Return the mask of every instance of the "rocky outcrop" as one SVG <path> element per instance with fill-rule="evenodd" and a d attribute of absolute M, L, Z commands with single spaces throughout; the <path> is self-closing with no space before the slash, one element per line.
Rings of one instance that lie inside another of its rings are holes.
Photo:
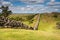
<path fill-rule="evenodd" d="M 3 16 L 1 16 L 0 19 L 0 26 L 4 28 L 18 28 L 25 29 L 29 29 L 33 30 L 33 28 L 26 25 L 19 21 L 11 20 Z"/>

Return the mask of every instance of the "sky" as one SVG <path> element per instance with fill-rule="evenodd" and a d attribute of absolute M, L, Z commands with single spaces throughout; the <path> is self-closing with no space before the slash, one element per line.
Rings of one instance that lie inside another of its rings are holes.
<path fill-rule="evenodd" d="M 60 0 L 0 0 L 0 7 L 3 5 L 5 6 L 9 6 L 9 9 L 12 10 L 13 13 L 41 13 L 50 12 L 48 13 L 53 12 L 60 12 Z M 2 10 L 0 9 L 0 13 Z"/>

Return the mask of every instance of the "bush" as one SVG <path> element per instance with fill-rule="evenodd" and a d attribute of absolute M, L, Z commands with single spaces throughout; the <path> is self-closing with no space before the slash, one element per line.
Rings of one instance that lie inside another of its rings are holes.
<path fill-rule="evenodd" d="M 21 17 L 17 17 L 19 16 L 15 17 L 9 17 L 9 19 L 19 21 L 23 21 L 25 20 Z"/>
<path fill-rule="evenodd" d="M 60 22 L 56 23 L 57 27 L 56 25 L 57 29 L 60 29 Z"/>

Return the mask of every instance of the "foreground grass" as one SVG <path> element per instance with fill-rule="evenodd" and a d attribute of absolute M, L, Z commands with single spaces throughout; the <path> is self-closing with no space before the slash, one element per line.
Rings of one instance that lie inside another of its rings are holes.
<path fill-rule="evenodd" d="M 60 31 L 58 32 L 59 31 L 53 32 L 41 31 L 40 30 L 36 31 L 34 30 L 30 30 L 18 29 L 0 29 L 0 40 L 60 40 Z"/>

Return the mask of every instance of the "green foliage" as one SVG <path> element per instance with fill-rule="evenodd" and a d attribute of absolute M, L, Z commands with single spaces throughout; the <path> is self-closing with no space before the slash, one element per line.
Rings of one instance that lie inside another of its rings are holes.
<path fill-rule="evenodd" d="M 12 15 L 12 11 L 9 11 L 9 9 L 7 5 L 6 7 L 4 6 L 1 7 L 2 11 L 2 16 L 6 17 L 10 15 L 11 13 Z"/>
<path fill-rule="evenodd" d="M 28 21 L 30 25 L 32 22 L 33 24 L 34 19 L 33 19 L 35 15 L 36 14 L 29 14 L 31 15 L 27 14 L 13 14 L 7 17 L 10 18 L 8 19 L 19 21 Z"/>
<path fill-rule="evenodd" d="M 53 17 L 56 21 L 60 21 L 60 13 L 55 13 L 54 12 Z"/>
<path fill-rule="evenodd" d="M 28 16 L 27 17 L 26 19 L 29 21 L 29 24 L 33 23 L 34 19 L 32 18 L 34 18 L 36 14 Z"/>
<path fill-rule="evenodd" d="M 2 16 L 1 12 L 0 15 L 1 16 Z"/>
<path fill-rule="evenodd" d="M 59 29 L 60 29 L 60 22 L 57 22 L 56 24 L 56 28 Z"/>
<path fill-rule="evenodd" d="M 57 15 L 54 15 L 55 18 L 57 18 Z"/>
<path fill-rule="evenodd" d="M 19 21 L 25 21 L 20 17 L 11 17 L 8 19 Z"/>
<path fill-rule="evenodd" d="M 34 22 L 34 19 L 30 20 L 29 21 L 30 24 Z"/>
<path fill-rule="evenodd" d="M 31 16 L 27 16 L 27 20 L 29 20 L 33 19 L 35 15 L 29 15 Z"/>

